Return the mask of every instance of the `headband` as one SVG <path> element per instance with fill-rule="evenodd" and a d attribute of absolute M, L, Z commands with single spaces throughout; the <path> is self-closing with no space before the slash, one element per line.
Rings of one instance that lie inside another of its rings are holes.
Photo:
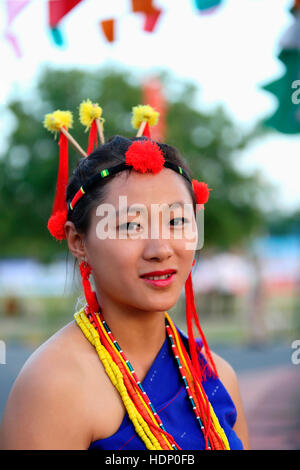
<path fill-rule="evenodd" d="M 98 144 L 98 137 L 102 146 L 105 142 L 103 128 L 102 108 L 96 103 L 86 100 L 81 103 L 79 109 L 79 119 L 89 132 L 87 153 L 84 151 L 67 130 L 73 125 L 73 117 L 71 112 L 58 110 L 45 116 L 44 127 L 55 134 L 59 133 L 59 164 L 55 198 L 51 215 L 48 222 L 48 228 L 52 236 L 58 240 L 66 239 L 64 227 L 68 214 L 72 213 L 76 205 L 93 186 L 105 178 L 129 169 L 133 169 L 141 173 L 150 173 L 157 174 L 164 168 L 169 168 L 181 175 L 192 185 L 197 205 L 202 205 L 206 203 L 209 197 L 209 190 L 206 183 L 191 179 L 182 167 L 165 160 L 163 153 L 158 143 L 151 139 L 150 128 L 158 122 L 159 113 L 148 105 L 141 105 L 133 107 L 132 114 L 132 126 L 138 130 L 136 136 L 142 138 L 132 142 L 125 153 L 125 161 L 117 165 L 103 169 L 88 179 L 85 184 L 80 186 L 71 201 L 66 202 L 66 190 L 68 182 L 68 141 L 82 158 L 87 158 Z"/>

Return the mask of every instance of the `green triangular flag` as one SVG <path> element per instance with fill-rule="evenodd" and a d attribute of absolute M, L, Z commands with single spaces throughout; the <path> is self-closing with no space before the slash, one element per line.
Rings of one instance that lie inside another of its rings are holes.
<path fill-rule="evenodd" d="M 278 100 L 278 107 L 275 113 L 271 116 L 264 120 L 264 124 L 269 127 L 276 129 L 280 132 L 289 134 L 300 133 L 300 106 L 297 102 L 300 98 L 300 93 L 298 93 L 298 99 L 293 99 L 293 95 L 299 86 L 293 89 L 292 85 L 296 80 L 300 80 L 300 50 L 283 50 L 279 55 L 279 59 L 286 65 L 286 73 L 280 78 L 263 86 L 262 88 L 276 96 Z"/>

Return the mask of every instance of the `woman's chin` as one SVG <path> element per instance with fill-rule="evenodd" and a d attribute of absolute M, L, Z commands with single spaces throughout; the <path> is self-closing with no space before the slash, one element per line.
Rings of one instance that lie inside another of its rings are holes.
<path fill-rule="evenodd" d="M 165 298 L 160 298 L 155 299 L 152 297 L 148 302 L 146 298 L 144 302 L 143 303 L 143 310 L 151 311 L 156 312 L 162 312 L 170 310 L 176 303 L 177 299 L 178 298 L 173 296 L 167 299 Z"/>

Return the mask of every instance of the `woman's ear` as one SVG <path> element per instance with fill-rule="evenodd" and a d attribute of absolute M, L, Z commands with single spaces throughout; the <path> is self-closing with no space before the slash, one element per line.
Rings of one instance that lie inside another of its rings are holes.
<path fill-rule="evenodd" d="M 65 230 L 66 238 L 68 245 L 69 249 L 75 257 L 79 259 L 79 261 L 81 261 L 86 259 L 86 253 L 83 235 L 78 232 L 77 231 L 75 227 L 73 222 L 69 221 L 67 221 L 64 226 Z"/>

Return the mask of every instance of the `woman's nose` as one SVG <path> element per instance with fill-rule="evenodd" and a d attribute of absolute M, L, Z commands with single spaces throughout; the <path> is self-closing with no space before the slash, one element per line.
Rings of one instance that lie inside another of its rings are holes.
<path fill-rule="evenodd" d="M 151 239 L 147 240 L 144 251 L 144 258 L 148 260 L 153 259 L 162 260 L 167 259 L 173 255 L 173 249 L 171 245 L 170 240 L 161 238 L 156 238 L 158 239 Z"/>

